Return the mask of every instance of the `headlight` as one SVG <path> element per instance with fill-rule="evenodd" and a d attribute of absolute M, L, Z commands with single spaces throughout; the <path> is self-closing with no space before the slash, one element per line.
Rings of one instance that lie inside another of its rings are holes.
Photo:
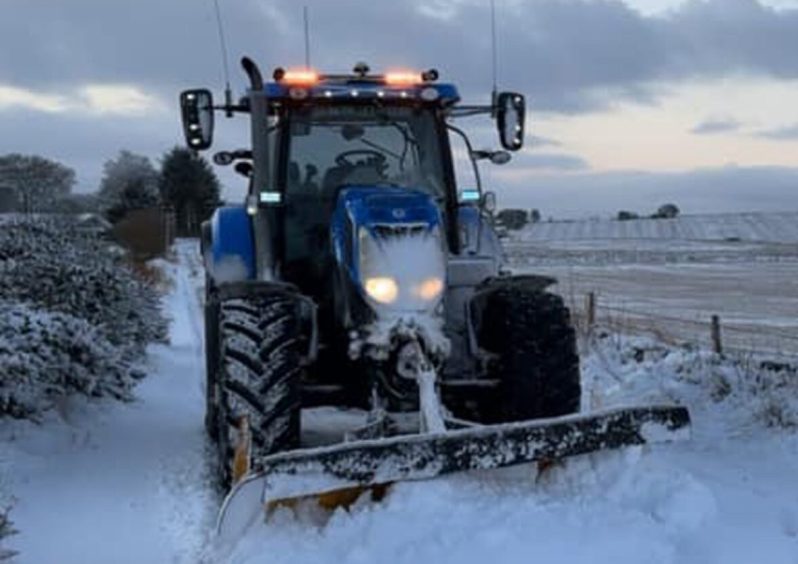
<path fill-rule="evenodd" d="M 388 305 L 403 310 L 426 310 L 437 305 L 445 288 L 445 257 L 443 243 L 439 228 L 412 233 L 383 236 L 378 239 L 372 236 L 367 228 L 361 227 L 358 231 L 358 249 L 359 273 L 363 291 L 367 298 L 379 304 Z"/>
<path fill-rule="evenodd" d="M 426 301 L 431 301 L 437 299 L 443 291 L 444 285 L 442 278 L 438 277 L 430 277 L 424 281 L 415 288 L 415 292 L 418 297 Z"/>
<path fill-rule="evenodd" d="M 364 279 L 364 287 L 367 294 L 376 301 L 380 303 L 387 304 L 395 302 L 399 294 L 399 289 L 396 280 L 390 277 L 372 277 Z"/>

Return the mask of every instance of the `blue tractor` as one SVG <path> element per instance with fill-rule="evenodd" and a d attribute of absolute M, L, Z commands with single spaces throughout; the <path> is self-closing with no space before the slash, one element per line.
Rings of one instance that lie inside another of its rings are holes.
<path fill-rule="evenodd" d="M 215 111 L 250 115 L 251 148 L 215 153 L 214 163 L 232 166 L 250 181 L 244 204 L 220 208 L 203 227 L 202 242 L 206 271 L 207 432 L 218 448 L 219 482 L 232 489 L 222 512 L 221 529 L 233 530 L 257 511 L 285 500 L 312 495 L 335 504 L 368 490 L 375 492 L 398 480 L 423 479 L 452 472 L 505 466 L 648 442 L 674 433 L 650 434 L 652 427 L 674 432 L 688 428 L 689 414 L 680 407 L 644 407 L 581 415 L 580 373 L 575 333 L 562 298 L 546 290 L 555 280 L 539 276 L 515 276 L 506 269 L 492 222 L 493 194 L 457 186 L 450 137 L 462 138 L 478 180 L 478 159 L 503 165 L 524 143 L 525 99 L 516 92 L 495 93 L 489 106 L 462 105 L 456 87 L 438 82 L 438 72 L 372 74 L 364 63 L 346 75 L 320 75 L 312 71 L 274 70 L 273 81 L 266 84 L 253 60 L 241 60 L 251 85 L 240 101 L 215 105 L 208 89 L 182 92 L 181 107 L 187 144 L 197 151 L 211 146 Z M 303 442 L 301 409 L 321 405 L 363 408 L 368 414 L 363 425 L 346 433 L 337 444 L 309 449 Z M 453 119 L 484 113 L 495 119 L 503 151 L 475 151 Z"/>

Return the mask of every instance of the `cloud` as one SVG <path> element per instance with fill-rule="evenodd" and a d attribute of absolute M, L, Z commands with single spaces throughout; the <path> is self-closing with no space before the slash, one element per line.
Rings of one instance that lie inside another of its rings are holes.
<path fill-rule="evenodd" d="M 106 119 L 100 119 L 87 112 L 66 111 L 54 113 L 47 113 L 21 108 L 16 111 L 0 113 L 0 155 L 15 152 L 26 154 L 36 154 L 57 160 L 75 169 L 78 177 L 76 191 L 84 192 L 97 190 L 101 176 L 103 163 L 117 154 L 122 148 L 154 158 L 161 156 L 168 149 L 177 144 L 184 144 L 179 115 L 158 116 L 159 119 L 133 119 L 110 116 Z M 226 144 L 227 124 L 221 123 L 219 139 L 222 144 Z M 235 146 L 230 142 L 225 146 Z"/>
<path fill-rule="evenodd" d="M 575 171 L 584 170 L 589 168 L 589 164 L 582 158 L 578 156 L 568 154 L 550 153 L 533 153 L 525 152 L 516 155 L 513 161 L 513 174 L 521 174 L 525 170 L 544 170 Z"/>
<path fill-rule="evenodd" d="M 554 147 L 561 146 L 561 143 L 557 140 L 541 136 L 533 135 L 526 135 L 526 142 L 529 146 L 534 147 L 541 147 L 550 146 Z"/>
<path fill-rule="evenodd" d="M 798 123 L 790 125 L 758 132 L 754 135 L 761 138 L 779 141 L 798 141 Z"/>
<path fill-rule="evenodd" d="M 155 96 L 142 91 L 139 87 L 128 85 L 104 84 L 91 84 L 80 87 L 74 92 L 57 94 L 37 91 L 9 85 L 0 84 L 0 112 L 17 109 L 22 109 L 50 113 L 76 112 L 104 116 L 112 115 L 122 117 L 142 117 L 165 109 L 165 105 Z"/>
<path fill-rule="evenodd" d="M 106 0 L 4 0 L 0 33 L 0 151 L 40 152 L 71 164 L 92 185 L 103 162 L 123 146 L 154 157 L 181 140 L 177 93 L 186 88 L 205 85 L 219 92 L 223 78 L 212 2 L 189 0 L 110 2 Z M 509 0 L 496 3 L 499 52 L 499 86 L 526 93 L 531 111 L 565 115 L 604 110 L 630 100 L 638 104 L 656 104 L 669 83 L 725 77 L 750 76 L 798 80 L 798 9 L 770 9 L 753 0 L 692 0 L 656 17 L 641 13 L 617 0 Z M 305 0 L 310 9 L 312 63 L 315 67 L 334 72 L 349 71 L 357 60 L 366 60 L 373 69 L 438 67 L 443 81 L 455 81 L 467 103 L 489 101 L 491 67 L 488 2 L 481 0 Z M 220 0 L 231 58 L 231 81 L 238 96 L 247 86 L 237 62 L 243 53 L 255 57 L 268 77 L 275 66 L 303 65 L 302 8 L 292 0 Z M 560 174 L 571 183 L 594 175 L 582 157 L 562 153 L 553 140 L 532 140 L 530 146 L 545 147 L 553 152 L 518 158 L 514 166 L 522 169 L 510 185 L 524 185 L 533 174 L 552 178 Z M 248 142 L 246 120 L 218 120 L 217 146 L 242 146 Z M 786 139 L 789 131 L 762 132 L 764 137 Z M 486 147 L 495 145 L 494 133 Z"/>
<path fill-rule="evenodd" d="M 67 100 L 62 96 L 39 93 L 28 89 L 7 85 L 0 84 L 0 112 L 7 110 L 27 109 L 47 113 L 52 113 L 65 111 L 69 105 Z"/>
<path fill-rule="evenodd" d="M 798 211 L 798 204 L 795 199 L 795 188 L 798 184 L 798 168 L 780 167 L 749 167 L 732 166 L 671 173 L 624 172 L 602 173 L 589 172 L 565 175 L 549 174 L 530 174 L 513 182 L 491 183 L 492 188 L 496 191 L 501 207 L 538 207 L 545 216 L 564 217 L 579 217 L 595 215 L 611 216 L 621 209 L 651 210 L 660 204 L 671 201 L 677 204 L 686 213 L 715 213 L 757 211 Z"/>
<path fill-rule="evenodd" d="M 104 115 L 111 114 L 123 116 L 138 117 L 156 111 L 164 109 L 164 104 L 156 97 L 144 92 L 136 86 L 124 85 L 88 85 L 82 88 L 80 92 L 88 111 Z"/>
<path fill-rule="evenodd" d="M 728 132 L 738 131 L 741 127 L 741 123 L 732 118 L 711 118 L 700 123 L 691 129 L 692 133 L 702 135 L 707 134 L 730 133 Z"/>
<path fill-rule="evenodd" d="M 527 93 L 536 111 L 571 113 L 603 109 L 622 99 L 655 104 L 658 84 L 664 81 L 724 76 L 741 73 L 781 78 L 798 78 L 798 10 L 768 8 L 753 0 L 689 1 L 659 17 L 647 16 L 618 1 L 572 0 L 498 2 L 499 83 Z M 196 84 L 219 85 L 222 81 L 212 2 L 143 0 L 133 3 L 98 0 L 5 0 L 0 29 L 0 74 L 7 82 L 33 89 L 51 90 L 55 85 L 89 83 L 136 84 L 170 98 L 181 88 Z M 470 0 L 373 0 L 307 0 L 311 17 L 311 49 L 314 66 L 337 71 L 348 70 L 357 60 L 366 60 L 376 69 L 395 66 L 438 67 L 444 79 L 457 81 L 467 98 L 485 99 L 490 85 L 491 68 L 488 2 Z M 302 11 L 293 0 L 229 0 L 221 2 L 233 63 L 245 52 L 259 59 L 267 76 L 273 66 L 303 64 Z M 240 91 L 244 83 L 242 74 L 234 69 L 233 81 Z M 19 25 L 20 21 L 38 22 L 36 26 Z"/>

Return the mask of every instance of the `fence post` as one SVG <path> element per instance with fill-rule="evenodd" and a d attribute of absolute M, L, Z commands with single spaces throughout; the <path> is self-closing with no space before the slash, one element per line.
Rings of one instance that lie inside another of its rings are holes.
<path fill-rule="evenodd" d="M 591 291 L 587 293 L 585 297 L 586 303 L 586 316 L 587 328 L 588 332 L 592 332 L 596 321 L 596 298 L 595 293 Z"/>
<path fill-rule="evenodd" d="M 711 319 L 711 335 L 713 350 L 716 354 L 722 354 L 723 350 L 722 344 L 720 323 L 720 319 L 718 315 L 713 315 Z"/>

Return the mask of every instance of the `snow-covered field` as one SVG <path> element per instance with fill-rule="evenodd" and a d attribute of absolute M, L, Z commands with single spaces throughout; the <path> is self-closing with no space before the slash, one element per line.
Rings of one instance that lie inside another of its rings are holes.
<path fill-rule="evenodd" d="M 673 220 L 597 221 L 535 225 L 511 234 L 506 246 L 510 263 L 518 271 L 551 275 L 559 280 L 558 290 L 576 311 L 583 309 L 585 294 L 595 292 L 598 302 L 598 318 L 632 329 L 643 329 L 670 338 L 707 345 L 710 337 L 709 322 L 712 315 L 719 315 L 723 328 L 723 339 L 730 350 L 779 352 L 798 359 L 798 213 L 734 214 L 710 216 L 687 216 Z"/>
<path fill-rule="evenodd" d="M 124 562 L 361 563 L 610 562 L 614 563 L 739 562 L 798 563 L 798 374 L 785 366 L 780 372 L 764 371 L 756 358 L 719 360 L 705 353 L 665 347 L 644 339 L 613 336 L 582 344 L 586 409 L 634 403 L 679 402 L 690 406 L 694 421 L 693 440 L 684 443 L 575 458 L 538 476 L 532 466 L 396 486 L 381 504 L 363 503 L 321 519 L 280 509 L 267 525 L 254 527 L 233 546 L 216 547 L 211 536 L 218 501 L 209 483 L 208 448 L 202 432 L 203 398 L 202 341 L 196 248 L 185 242 L 178 246 L 178 264 L 169 268 L 175 282 L 165 300 L 172 317 L 171 344 L 150 347 L 148 376 L 137 389 L 138 401 L 129 405 L 77 402 L 61 406 L 45 426 L 2 423 L 2 479 L 17 500 L 12 515 L 20 534 L 10 539 L 9 546 L 19 551 L 18 563 L 55 564 Z"/>
<path fill-rule="evenodd" d="M 530 241 L 574 241 L 631 239 L 715 241 L 734 240 L 783 243 L 798 243 L 798 211 L 777 213 L 701 214 L 680 216 L 674 219 L 642 219 L 623 221 L 601 219 L 574 221 L 541 222 L 525 228 L 524 239 Z"/>

